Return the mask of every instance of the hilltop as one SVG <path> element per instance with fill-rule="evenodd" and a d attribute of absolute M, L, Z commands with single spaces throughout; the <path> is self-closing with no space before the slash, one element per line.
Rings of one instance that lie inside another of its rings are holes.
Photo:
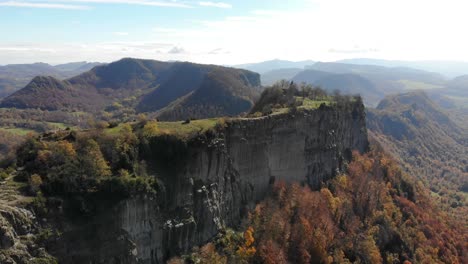
<path fill-rule="evenodd" d="M 35 76 L 52 76 L 59 79 L 64 79 L 69 78 L 90 70 L 95 66 L 102 65 L 101 63 L 87 62 L 75 62 L 71 63 L 63 64 L 53 66 L 45 63 L 23 64 L 13 64 L 2 66 L 0 66 L 0 98 L 5 97 L 22 88 L 30 82 Z"/>
<path fill-rule="evenodd" d="M 247 71 L 212 65 L 204 65 L 185 62 L 165 62 L 127 58 L 107 65 L 98 66 L 89 71 L 64 81 L 51 77 L 39 77 L 34 79 L 23 89 L 7 97 L 1 102 L 0 107 L 13 107 L 22 109 L 35 108 L 50 110 L 59 110 L 97 112 L 105 110 L 111 112 L 135 111 L 140 112 L 153 112 L 160 111 L 164 113 L 162 118 L 173 119 L 197 117 L 203 118 L 221 115 L 235 115 L 249 110 L 258 92 L 257 88 L 260 84 L 259 74 Z M 206 104 L 218 105 L 212 109 L 205 109 Z"/>

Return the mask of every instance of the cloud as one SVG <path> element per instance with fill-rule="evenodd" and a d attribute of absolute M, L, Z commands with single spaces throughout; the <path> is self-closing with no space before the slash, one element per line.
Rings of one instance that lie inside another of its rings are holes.
<path fill-rule="evenodd" d="M 39 8 L 58 9 L 79 10 L 91 9 L 89 8 L 91 7 L 80 5 L 74 5 L 58 3 L 42 2 L 38 2 L 16 1 L 7 1 L 5 2 L 0 2 L 0 8 L 1 6 L 8 7 L 13 7 L 34 8 Z"/>
<path fill-rule="evenodd" d="M 182 54 L 187 52 L 183 49 L 183 48 L 175 46 L 167 52 L 170 54 Z"/>
<path fill-rule="evenodd" d="M 232 8 L 232 5 L 228 3 L 220 2 L 216 2 L 202 1 L 204 2 L 199 2 L 199 5 L 202 6 L 209 7 L 226 8 Z"/>
<path fill-rule="evenodd" d="M 215 49 L 214 49 L 208 52 L 208 54 L 213 55 L 224 54 L 228 54 L 231 52 L 222 48 L 217 48 Z"/>

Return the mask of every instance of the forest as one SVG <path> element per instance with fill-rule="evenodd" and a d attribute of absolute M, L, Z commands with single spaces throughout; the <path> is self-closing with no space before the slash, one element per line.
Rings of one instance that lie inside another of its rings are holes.
<path fill-rule="evenodd" d="M 212 242 L 195 249 L 193 253 L 172 259 L 170 263 L 304 263 L 467 263 L 467 234 L 462 224 L 455 222 L 436 207 L 431 201 L 425 188 L 412 180 L 411 176 L 404 173 L 396 162 L 379 150 L 374 150 L 366 154 L 353 153 L 353 161 L 349 164 L 347 173 L 340 175 L 326 184 L 319 190 L 313 191 L 307 186 L 276 181 L 268 198 L 256 206 L 243 223 L 243 233 L 227 229 Z"/>

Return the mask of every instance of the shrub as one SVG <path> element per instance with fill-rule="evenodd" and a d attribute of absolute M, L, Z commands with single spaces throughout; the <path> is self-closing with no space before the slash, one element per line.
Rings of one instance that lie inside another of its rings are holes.
<path fill-rule="evenodd" d="M 5 170 L 1 170 L 0 173 L 0 181 L 2 181 L 6 180 L 9 176 L 9 175 Z"/>
<path fill-rule="evenodd" d="M 37 174 L 33 174 L 29 179 L 29 184 L 30 190 L 32 194 L 36 194 L 39 190 L 40 192 L 40 188 L 43 183 L 41 176 Z"/>

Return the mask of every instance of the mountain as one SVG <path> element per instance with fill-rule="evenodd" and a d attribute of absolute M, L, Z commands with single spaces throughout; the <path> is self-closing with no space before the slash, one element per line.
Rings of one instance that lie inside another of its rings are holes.
<path fill-rule="evenodd" d="M 0 187 L 0 221 L 3 230 L 0 234 L 0 257 L 3 263 L 12 263 L 10 259 L 46 258 L 48 252 L 57 259 L 56 263 L 165 263 L 170 257 L 184 253 L 212 239 L 229 227 L 237 227 L 257 202 L 263 200 L 271 191 L 272 184 L 277 181 L 300 182 L 315 189 L 344 171 L 351 158 L 351 151 L 364 152 L 368 147 L 364 107 L 360 101 L 338 102 L 334 105 L 311 109 L 298 109 L 293 113 L 286 112 L 261 118 L 240 118 L 208 120 L 194 120 L 189 123 L 152 121 L 121 124 L 118 131 L 108 127 L 103 130 L 66 131 L 44 134 L 37 138 L 32 137 L 17 150 L 18 177 L 32 179 L 25 184 L 33 192 L 38 192 L 35 199 L 24 199 L 36 213 L 37 217 L 11 204 L 6 190 L 19 184 Z M 217 85 L 223 81 L 211 76 L 208 82 Z M 44 250 L 36 250 L 38 245 L 43 245 Z M 23 212 L 23 217 L 17 216 L 17 211 Z M 231 71 L 227 68 L 215 70 Z M 214 260 L 205 263 L 219 263 Z M 217 77 L 220 72 L 212 72 Z"/>
<path fill-rule="evenodd" d="M 246 75 L 245 72 L 235 71 L 225 68 L 214 68 L 211 72 L 207 73 L 197 89 L 191 92 L 186 96 L 182 97 L 181 100 L 177 100 L 161 112 L 159 118 L 165 120 L 180 120 L 187 117 L 196 118 L 196 119 L 209 117 L 226 116 L 234 116 L 247 111 L 251 108 L 258 94 L 257 90 L 251 88 L 253 83 L 257 87 L 259 84 L 254 75 L 250 76 Z"/>
<path fill-rule="evenodd" d="M 294 76 L 292 80 L 298 82 L 305 82 L 314 85 L 318 85 L 327 90 L 333 90 L 337 89 L 347 93 L 355 94 L 359 93 L 364 98 L 366 105 L 375 106 L 386 95 L 399 92 L 413 90 L 438 90 L 442 91 L 447 81 L 444 77 L 439 74 L 408 68 L 391 68 L 373 65 L 358 65 L 341 63 L 323 62 L 318 62 L 305 68 L 308 68 Z"/>
<path fill-rule="evenodd" d="M 443 85 L 447 80 L 441 75 L 437 73 L 403 67 L 387 67 L 372 65 L 358 65 L 342 63 L 324 62 L 319 62 L 306 68 L 311 69 L 334 73 L 352 73 L 360 75 L 376 82 L 379 81 L 395 82 L 394 85 L 398 85 L 400 89 L 412 89 L 412 87 L 404 82 L 405 81 L 418 82 L 430 85 Z"/>
<path fill-rule="evenodd" d="M 303 69 L 306 66 L 314 64 L 315 62 L 310 60 L 300 61 L 295 62 L 293 61 L 281 60 L 275 59 L 277 60 L 272 60 L 256 63 L 244 64 L 236 65 L 232 66 L 236 68 L 246 69 L 252 71 L 257 72 L 261 74 L 274 70 L 284 69 L 289 68 L 299 68 Z"/>
<path fill-rule="evenodd" d="M 67 109 L 92 111 L 93 110 L 97 110 L 94 106 L 102 102 L 103 99 L 97 95 L 95 90 L 89 89 L 77 89 L 67 80 L 62 81 L 50 76 L 37 76 L 27 86 L 2 100 L 0 107 L 5 108 L 33 109 L 52 110 Z"/>
<path fill-rule="evenodd" d="M 366 103 L 372 105 L 377 103 L 384 95 L 371 81 L 357 74 L 349 73 L 334 73 L 317 70 L 309 69 L 301 72 L 292 78 L 292 81 L 300 83 L 304 82 L 305 83 L 320 87 L 330 92 L 337 90 L 339 90 L 343 93 L 348 94 L 360 94 Z"/>
<path fill-rule="evenodd" d="M 392 158 L 375 148 L 369 152 L 365 109 L 361 101 L 328 98 L 334 102 L 310 108 L 295 107 L 267 116 L 226 119 L 222 118 L 184 122 L 141 121 L 121 124 L 117 128 L 104 128 L 81 131 L 57 131 L 30 138 L 16 151 L 15 166 L 0 171 L 0 176 L 5 179 L 0 190 L 0 224 L 0 259 L 6 263 L 20 262 L 15 260 L 31 260 L 35 263 L 330 263 L 466 263 L 466 225 L 457 223 L 432 204 L 433 196 L 415 178 L 415 174 L 404 173 Z M 421 109 L 433 111 L 424 95 L 389 98 L 379 107 L 381 111 L 412 103 L 421 104 Z M 219 82 L 220 72 L 213 72 L 209 82 Z M 290 92 L 301 93 L 290 84 Z M 279 94 L 272 89 L 264 94 Z M 25 198 L 25 189 L 32 197 Z M 178 254 L 184 257 L 169 260 Z"/>
<path fill-rule="evenodd" d="M 402 163 L 404 167 L 414 175 L 419 175 L 424 184 L 429 187 L 434 195 L 444 207 L 448 211 L 459 217 L 468 214 L 466 191 L 468 171 L 466 165 L 468 161 L 468 134 L 466 129 L 460 127 L 423 92 L 413 92 L 384 98 L 376 109 L 369 109 L 367 115 L 367 122 L 369 133 L 375 141 Z"/>
<path fill-rule="evenodd" d="M 39 77 L 34 79 L 23 89 L 7 97 L 0 103 L 0 107 L 31 108 L 37 108 L 51 110 L 74 110 L 94 112 L 115 108 L 121 108 L 123 104 L 129 109 L 140 112 L 151 112 L 162 111 L 166 106 L 171 108 L 164 110 L 164 117 L 171 118 L 208 117 L 219 115 L 235 115 L 249 110 L 258 91 L 256 87 L 260 86 L 260 79 L 258 74 L 249 71 L 212 65 L 203 65 L 184 62 L 165 62 L 127 58 L 107 65 L 98 66 L 89 71 L 69 79 L 62 81 L 52 77 Z"/>
<path fill-rule="evenodd" d="M 317 70 L 309 69 L 300 72 L 291 78 L 292 81 L 300 83 L 304 83 L 313 84 L 322 78 L 330 76 L 335 74 L 329 72 Z"/>
<path fill-rule="evenodd" d="M 52 76 L 59 79 L 69 78 L 87 71 L 96 66 L 101 65 L 101 63 L 75 62 L 77 63 L 71 63 L 53 66 L 45 63 L 23 64 L 11 64 L 13 65 L 0 66 L 0 98 L 7 96 L 27 85 L 35 76 Z"/>
<path fill-rule="evenodd" d="M 342 63 L 362 65 L 375 65 L 389 67 L 405 67 L 419 69 L 421 70 L 440 73 L 449 78 L 453 78 L 457 76 L 464 75 L 468 74 L 468 62 L 454 61 L 409 61 L 387 60 L 378 59 L 362 58 L 357 58 L 355 59 L 349 59 L 337 61 L 337 62 Z"/>
<path fill-rule="evenodd" d="M 378 90 L 372 82 L 365 78 L 359 75 L 355 74 L 336 74 L 323 77 L 314 82 L 314 84 L 324 88 L 326 90 L 331 91 L 335 90 L 339 90 L 343 93 L 348 94 L 361 94 L 365 101 L 370 103 L 374 102 L 384 96 L 384 93 Z"/>
<path fill-rule="evenodd" d="M 83 72 L 88 71 L 97 66 L 103 65 L 103 63 L 93 62 L 88 62 L 82 61 L 84 62 L 75 62 L 63 64 L 55 65 L 54 68 L 62 72 L 78 72 L 76 71 Z M 78 75 L 79 74 L 73 73 L 74 75 Z"/>
<path fill-rule="evenodd" d="M 267 86 L 269 86 L 280 80 L 289 80 L 291 79 L 303 70 L 304 69 L 298 68 L 281 68 L 283 69 L 278 69 L 269 71 L 262 74 L 261 75 L 261 79 L 262 85 Z"/>

